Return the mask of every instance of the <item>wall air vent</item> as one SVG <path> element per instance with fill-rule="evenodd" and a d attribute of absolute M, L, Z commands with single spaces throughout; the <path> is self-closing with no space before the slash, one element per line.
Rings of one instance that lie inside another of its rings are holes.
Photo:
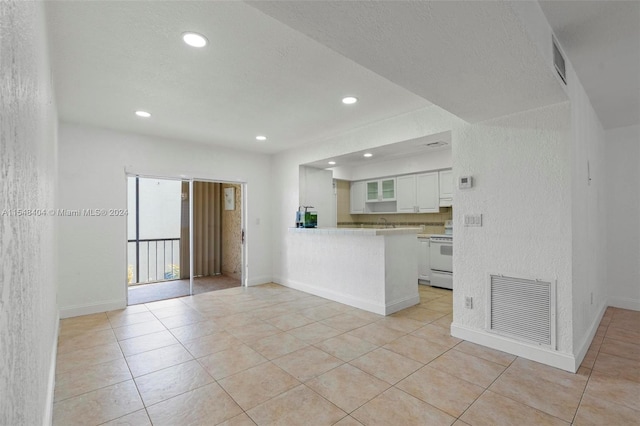
<path fill-rule="evenodd" d="M 563 56 L 558 46 L 558 42 L 552 37 L 553 51 L 553 56 L 554 66 L 558 74 L 562 80 L 565 85 L 567 84 L 566 75 L 565 61 Z"/>
<path fill-rule="evenodd" d="M 496 275 L 490 275 L 489 278 L 487 330 L 494 333 L 519 340 L 555 349 L 556 341 L 555 312 L 555 281 L 549 282 Z"/>

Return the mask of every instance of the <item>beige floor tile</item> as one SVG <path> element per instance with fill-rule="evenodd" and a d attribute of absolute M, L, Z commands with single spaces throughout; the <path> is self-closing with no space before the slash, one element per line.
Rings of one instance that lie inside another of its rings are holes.
<path fill-rule="evenodd" d="M 607 354 L 608 353 L 600 353 L 597 358 L 593 367 L 594 371 L 632 381 L 640 382 L 640 362 L 638 361 Z"/>
<path fill-rule="evenodd" d="M 147 303 L 145 304 L 146 308 L 152 311 L 160 310 L 172 307 L 180 306 L 181 307 L 185 305 L 181 299 L 183 298 L 175 298 L 153 302 Z"/>
<path fill-rule="evenodd" d="M 108 317 L 105 313 L 98 313 L 96 314 L 86 315 L 77 317 L 67 318 L 60 320 L 60 324 L 59 335 L 62 337 L 72 334 L 87 333 L 103 330 L 109 330 L 111 327 Z"/>
<path fill-rule="evenodd" d="M 390 384 L 394 384 L 403 379 L 422 367 L 423 364 L 386 349 L 379 348 L 350 362 L 350 364 Z"/>
<path fill-rule="evenodd" d="M 597 371 L 593 371 L 589 379 L 586 389 L 585 394 L 601 400 L 610 402 L 625 406 L 632 409 L 639 410 L 640 404 L 640 383 L 604 374 Z"/>
<path fill-rule="evenodd" d="M 209 319 L 209 320 L 202 321 L 171 329 L 170 331 L 180 342 L 184 342 L 219 332 L 224 331 L 224 327 L 214 320 Z"/>
<path fill-rule="evenodd" d="M 570 388 L 576 388 L 583 392 L 587 379 L 581 376 L 533 361 L 522 358 L 517 358 L 508 369 L 517 371 L 521 375 L 529 375 L 533 377 L 545 379 L 550 382 L 555 383 Z"/>
<path fill-rule="evenodd" d="M 202 367 L 197 361 L 193 360 L 157 371 L 134 379 L 144 402 L 147 407 L 180 394 L 197 388 L 215 381 Z"/>
<path fill-rule="evenodd" d="M 106 330 L 90 331 L 85 331 L 78 333 L 73 333 L 59 336 L 58 345 L 58 354 L 60 354 L 73 351 L 117 342 L 117 341 L 112 329 L 104 329 Z"/>
<path fill-rule="evenodd" d="M 453 314 L 448 314 L 430 323 L 432 324 L 446 329 L 450 332 L 451 325 L 453 321 Z"/>
<path fill-rule="evenodd" d="M 640 345 L 640 330 L 636 330 L 619 328 L 612 327 L 607 329 L 606 334 L 606 338 L 618 340 L 633 344 Z"/>
<path fill-rule="evenodd" d="M 450 332 L 440 327 L 428 324 L 410 333 L 414 336 L 422 338 L 449 348 L 455 346 L 463 340 L 451 336 Z"/>
<path fill-rule="evenodd" d="M 84 426 L 89 424 L 98 425 L 139 410 L 144 407 L 134 383 L 130 380 L 90 392 L 55 403 L 53 410 L 53 425 L 68 426 Z"/>
<path fill-rule="evenodd" d="M 452 312 L 452 306 L 451 302 L 444 301 L 438 300 L 433 300 L 435 301 L 430 301 L 423 304 L 421 302 L 420 307 L 434 311 L 441 312 L 445 314 L 448 314 Z"/>
<path fill-rule="evenodd" d="M 509 367 L 488 389 L 493 392 L 522 403 L 568 422 L 572 421 L 578 407 L 586 382 L 581 386 L 566 386 L 552 382 L 540 376 L 525 374 L 523 369 Z"/>
<path fill-rule="evenodd" d="M 581 366 L 583 366 L 587 368 L 593 368 L 593 367 L 598 356 L 599 348 L 600 347 L 596 348 L 590 348 L 585 355 L 585 356 L 581 364 Z"/>
<path fill-rule="evenodd" d="M 613 339 L 605 338 L 602 344 L 600 349 L 600 353 L 606 353 L 620 357 L 625 358 L 632 360 L 640 361 L 640 345 L 635 344 Z"/>
<path fill-rule="evenodd" d="M 406 334 L 410 333 L 420 328 L 424 325 L 422 322 L 411 319 L 410 318 L 402 317 L 387 316 L 375 322 L 388 328 L 402 332 Z"/>
<path fill-rule="evenodd" d="M 272 335 L 282 332 L 279 329 L 264 322 L 260 322 L 246 325 L 228 328 L 227 331 L 238 339 L 246 343 L 253 341 Z"/>
<path fill-rule="evenodd" d="M 124 340 L 145 335 L 162 331 L 167 329 L 165 327 L 159 320 L 155 319 L 156 320 L 116 328 L 113 330 L 118 340 Z"/>
<path fill-rule="evenodd" d="M 160 319 L 161 323 L 168 329 L 172 329 L 181 327 L 187 325 L 196 323 L 207 320 L 209 318 L 193 310 L 189 313 L 185 313 Z"/>
<path fill-rule="evenodd" d="M 400 389 L 430 404 L 454 417 L 458 417 L 484 392 L 484 388 L 472 384 L 451 375 L 427 366 L 426 366 L 395 385 Z"/>
<path fill-rule="evenodd" d="M 635 318 L 632 316 L 623 316 L 615 313 L 612 319 L 608 326 L 614 328 L 619 328 L 636 331 L 640 328 L 640 319 Z"/>
<path fill-rule="evenodd" d="M 480 358 L 457 351 L 452 349 L 431 362 L 430 366 L 477 385 L 486 388 L 504 371 L 506 367 Z"/>
<path fill-rule="evenodd" d="M 125 356 L 128 356 L 179 343 L 178 342 L 169 331 L 165 331 L 167 330 L 121 341 L 120 340 L 119 344 Z"/>
<path fill-rule="evenodd" d="M 56 373 L 61 373 L 65 371 L 84 368 L 93 365 L 124 358 L 119 345 L 115 342 L 104 345 L 95 346 L 88 348 L 63 353 L 57 355 L 56 364 Z"/>
<path fill-rule="evenodd" d="M 370 318 L 364 318 L 360 316 L 349 313 L 341 313 L 337 315 L 323 320 L 322 319 L 321 323 L 328 326 L 344 332 L 352 330 L 366 325 L 372 322 Z"/>
<path fill-rule="evenodd" d="M 351 335 L 368 341 L 379 346 L 384 345 L 405 335 L 406 333 L 386 327 L 378 323 L 373 323 L 348 332 Z"/>
<path fill-rule="evenodd" d="M 601 400 L 593 397 L 586 393 L 583 398 L 573 423 L 576 426 L 591 426 L 614 425 L 636 425 L 640 423 L 640 411 L 635 410 L 615 403 L 614 402 Z"/>
<path fill-rule="evenodd" d="M 56 375 L 56 383 L 54 395 L 54 402 L 60 401 L 92 391 L 126 381 L 131 379 L 131 375 L 124 359 L 116 359 L 118 360 L 82 367 L 84 368 L 71 370 Z"/>
<path fill-rule="evenodd" d="M 122 313 L 118 315 L 114 314 L 108 318 L 112 328 L 116 328 L 121 327 L 152 321 L 157 321 L 156 316 L 149 311 L 145 309 L 146 310 L 141 312 L 135 313 Z"/>
<path fill-rule="evenodd" d="M 242 410 L 234 400 L 215 382 L 166 400 L 151 406 L 147 410 L 154 426 L 175 426 L 179 425 L 202 426 L 215 425 L 242 414 Z"/>
<path fill-rule="evenodd" d="M 509 366 L 516 358 L 516 356 L 507 353 L 466 341 L 462 341 L 461 343 L 455 346 L 455 350 L 471 355 L 505 366 Z"/>
<path fill-rule="evenodd" d="M 342 364 L 343 361 L 321 350 L 314 347 L 307 347 L 279 358 L 273 360 L 274 363 L 292 375 L 297 379 L 303 382 L 322 374 Z"/>
<path fill-rule="evenodd" d="M 240 406 L 246 411 L 282 393 L 299 385 L 299 381 L 289 374 L 270 362 L 267 362 L 228 377 L 219 381 L 219 383 Z"/>
<path fill-rule="evenodd" d="M 530 426 L 566 426 L 570 424 L 550 415 L 513 400 L 494 393 L 490 391 L 485 391 L 459 419 L 473 426 L 511 426 L 515 425 Z"/>
<path fill-rule="evenodd" d="M 359 422 L 352 417 L 350 416 L 346 416 L 336 423 L 335 422 L 334 426 L 362 426 L 362 423 Z"/>
<path fill-rule="evenodd" d="M 259 425 L 315 425 L 320 426 L 325 425 L 329 426 L 334 424 L 347 414 L 304 385 L 300 385 L 248 411 L 248 415 Z"/>
<path fill-rule="evenodd" d="M 194 357 L 199 358 L 223 350 L 241 343 L 241 341 L 226 331 L 222 331 L 204 336 L 196 339 L 185 342 L 183 342 L 183 345 Z"/>
<path fill-rule="evenodd" d="M 305 342 L 312 344 L 328 339 L 337 335 L 342 334 L 342 332 L 326 325 L 316 322 L 288 331 L 288 333 Z"/>
<path fill-rule="evenodd" d="M 450 348 L 416 337 L 410 335 L 406 335 L 384 346 L 385 348 L 404 356 L 425 364 L 430 362 L 442 354 Z"/>
<path fill-rule="evenodd" d="M 412 307 L 399 312 L 392 315 L 399 317 L 405 317 L 419 321 L 423 323 L 430 323 L 439 319 L 448 314 L 447 313 L 419 307 Z"/>
<path fill-rule="evenodd" d="M 143 409 L 111 421 L 100 426 L 152 426 L 146 410 Z"/>
<path fill-rule="evenodd" d="M 367 341 L 348 334 L 343 334 L 315 344 L 316 347 L 344 361 L 350 361 L 367 353 L 377 348 L 377 346 Z"/>
<path fill-rule="evenodd" d="M 315 322 L 307 317 L 298 313 L 294 313 L 292 314 L 282 315 L 266 319 L 265 321 L 283 331 L 286 331 L 303 326 Z"/>
<path fill-rule="evenodd" d="M 274 359 L 308 346 L 309 344 L 287 333 L 282 332 L 261 339 L 254 342 L 247 343 L 249 346 L 268 359 Z"/>
<path fill-rule="evenodd" d="M 198 359 L 200 363 L 211 376 L 218 380 L 229 376 L 268 361 L 267 359 L 246 345 L 241 343 L 221 351 Z"/>
<path fill-rule="evenodd" d="M 306 382 L 305 384 L 344 411 L 350 413 L 384 391 L 389 388 L 389 384 L 370 375 L 348 364 L 345 364 Z"/>
<path fill-rule="evenodd" d="M 297 312 L 315 321 L 319 321 L 327 319 L 338 315 L 344 312 L 343 311 L 327 304 L 305 309 Z"/>
<path fill-rule="evenodd" d="M 261 324 L 264 322 L 249 313 L 236 313 L 231 315 L 226 315 L 219 317 L 213 317 L 214 321 L 222 326 L 226 329 L 240 327 L 255 324 Z"/>
<path fill-rule="evenodd" d="M 402 391 L 395 388 L 391 388 L 361 407 L 352 414 L 353 417 L 365 425 L 377 426 L 400 425 L 427 425 L 431 426 L 444 425 L 451 425 L 456 419 L 432 406 Z"/>
<path fill-rule="evenodd" d="M 190 314 L 199 313 L 190 306 L 184 303 L 182 304 L 164 308 L 158 309 L 153 310 L 153 315 L 158 319 L 162 320 L 162 319 L 179 315 L 185 314 L 189 315 Z"/>
<path fill-rule="evenodd" d="M 140 376 L 169 367 L 189 361 L 193 359 L 192 355 L 179 344 L 175 344 L 134 355 L 127 357 L 126 360 L 134 377 Z"/>
<path fill-rule="evenodd" d="M 222 423 L 215 426 L 254 426 L 256 425 L 247 414 L 243 413 Z"/>
<path fill-rule="evenodd" d="M 143 303 L 139 305 L 132 305 L 128 306 L 124 309 L 115 310 L 106 312 L 106 314 L 110 319 L 113 317 L 117 317 L 122 315 L 126 315 L 139 313 L 144 312 L 150 312 Z"/>

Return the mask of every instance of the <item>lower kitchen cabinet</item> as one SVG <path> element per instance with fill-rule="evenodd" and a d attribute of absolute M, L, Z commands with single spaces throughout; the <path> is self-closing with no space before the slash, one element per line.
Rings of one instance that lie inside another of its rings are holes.
<path fill-rule="evenodd" d="M 419 245 L 418 254 L 418 281 L 430 281 L 430 275 L 431 271 L 430 264 L 430 238 L 418 238 Z"/>

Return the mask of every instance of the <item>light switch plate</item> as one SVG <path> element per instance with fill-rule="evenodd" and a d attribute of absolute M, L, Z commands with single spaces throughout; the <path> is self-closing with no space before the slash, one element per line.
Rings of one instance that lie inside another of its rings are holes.
<path fill-rule="evenodd" d="M 467 227 L 481 227 L 482 225 L 482 214 L 470 215 L 465 214 L 464 217 L 464 226 Z"/>

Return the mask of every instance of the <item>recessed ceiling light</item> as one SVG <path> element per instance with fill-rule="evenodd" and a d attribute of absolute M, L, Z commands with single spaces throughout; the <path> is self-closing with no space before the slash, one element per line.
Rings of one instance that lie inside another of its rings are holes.
<path fill-rule="evenodd" d="M 345 104 L 354 104 L 359 100 L 355 97 L 350 96 L 342 98 L 342 102 Z"/>
<path fill-rule="evenodd" d="M 267 140 L 267 137 L 262 135 L 258 135 L 257 137 L 256 135 L 256 140 L 263 141 Z"/>
<path fill-rule="evenodd" d="M 192 32 L 186 32 L 182 34 L 183 41 L 190 46 L 200 48 L 206 46 L 208 42 L 206 38 L 202 35 Z"/>
<path fill-rule="evenodd" d="M 374 155 L 371 153 L 365 153 L 363 156 L 367 158 L 371 157 Z"/>
<path fill-rule="evenodd" d="M 337 163 L 334 161 L 329 161 L 328 164 L 330 165 L 334 165 Z"/>
<path fill-rule="evenodd" d="M 148 112 L 145 111 L 139 110 L 134 113 L 137 115 L 137 116 L 145 118 L 148 118 L 152 115 Z"/>

